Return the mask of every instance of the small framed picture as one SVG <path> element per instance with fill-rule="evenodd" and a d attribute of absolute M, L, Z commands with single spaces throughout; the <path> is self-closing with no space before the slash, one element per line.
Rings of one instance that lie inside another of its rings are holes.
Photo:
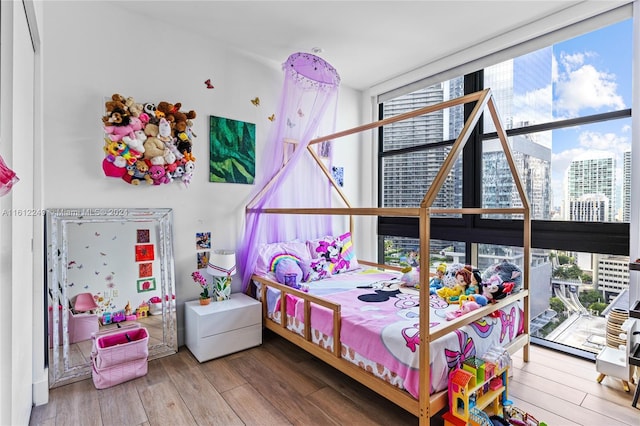
<path fill-rule="evenodd" d="M 197 269 L 202 269 L 207 267 L 208 261 L 210 254 L 210 252 L 201 252 L 197 253 Z"/>
<path fill-rule="evenodd" d="M 149 229 L 138 229 L 136 233 L 136 242 L 140 244 L 147 243 L 151 242 L 150 241 L 150 233 Z"/>
<path fill-rule="evenodd" d="M 198 250 L 207 249 L 211 249 L 211 232 L 199 232 L 197 233 L 196 234 L 196 249 Z"/>
<path fill-rule="evenodd" d="M 155 257 L 154 254 L 154 244 L 143 244 L 141 245 L 135 245 L 135 261 L 138 262 L 149 261 L 153 261 Z"/>
<path fill-rule="evenodd" d="M 146 279 L 141 279 L 137 280 L 137 289 L 138 293 L 152 291 L 156 290 L 156 282 L 155 278 L 144 278 Z"/>
<path fill-rule="evenodd" d="M 150 263 L 140 263 L 139 266 L 139 278 L 142 278 L 149 277 L 153 276 L 153 263 L 149 262 Z"/>

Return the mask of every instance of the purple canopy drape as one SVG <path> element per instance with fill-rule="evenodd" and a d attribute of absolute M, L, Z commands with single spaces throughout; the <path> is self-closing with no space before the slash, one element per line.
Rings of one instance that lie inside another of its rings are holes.
<path fill-rule="evenodd" d="M 293 53 L 283 65 L 284 83 L 274 124 L 269 134 L 263 156 L 258 169 L 261 174 L 256 180 L 256 189 L 249 207 L 256 209 L 281 207 L 331 207 L 331 189 L 330 182 L 307 151 L 307 146 L 312 139 L 334 133 L 340 77 L 334 68 L 320 57 L 306 53 Z M 242 290 L 247 290 L 261 244 L 299 239 L 304 240 L 331 234 L 332 221 L 330 216 L 306 215 L 262 214 L 249 211 L 246 216 L 245 231 L 238 245 L 238 265 L 242 279 Z M 324 159 L 326 166 L 331 170 L 331 156 L 330 141 L 313 147 Z"/>

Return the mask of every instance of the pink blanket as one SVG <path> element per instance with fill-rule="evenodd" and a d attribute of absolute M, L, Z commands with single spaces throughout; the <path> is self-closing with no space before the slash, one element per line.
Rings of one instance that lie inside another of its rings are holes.
<path fill-rule="evenodd" d="M 418 369 L 420 336 L 419 323 L 419 295 L 405 293 L 395 288 L 359 288 L 365 280 L 378 282 L 394 276 L 387 274 L 354 273 L 334 276 L 330 279 L 318 281 L 309 291 L 314 294 L 320 294 L 325 298 L 341 305 L 342 322 L 341 341 L 351 349 L 371 361 L 382 366 L 402 378 L 403 387 L 414 396 L 418 398 L 419 373 Z M 431 382 L 431 392 L 446 389 L 448 373 L 466 358 L 486 352 L 491 345 L 505 345 L 521 332 L 522 311 L 515 303 L 498 310 L 495 317 L 486 317 L 447 335 L 432 343 L 430 348 Z M 327 336 L 333 336 L 332 311 L 312 304 L 311 311 L 311 327 Z M 458 309 L 457 305 L 447 305 L 445 301 L 435 295 L 430 297 L 430 311 L 431 327 L 445 321 L 445 313 Z M 304 317 L 304 303 L 289 294 L 287 302 L 287 313 L 303 323 Z"/>

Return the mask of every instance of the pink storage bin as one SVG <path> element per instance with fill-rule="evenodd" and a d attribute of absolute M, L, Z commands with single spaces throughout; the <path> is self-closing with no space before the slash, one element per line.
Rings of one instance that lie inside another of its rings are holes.
<path fill-rule="evenodd" d="M 94 384 L 97 389 L 105 389 L 136 378 L 146 375 L 148 370 L 148 363 L 147 358 L 141 358 L 118 364 L 102 369 L 96 368 L 95 357 L 92 366 L 92 377 Z"/>
<path fill-rule="evenodd" d="M 115 331 L 112 333 L 102 335 L 95 337 L 93 357 L 95 365 L 97 369 L 104 369 L 116 365 L 139 359 L 147 360 L 148 354 L 148 344 L 149 336 L 146 328 L 127 328 Z"/>

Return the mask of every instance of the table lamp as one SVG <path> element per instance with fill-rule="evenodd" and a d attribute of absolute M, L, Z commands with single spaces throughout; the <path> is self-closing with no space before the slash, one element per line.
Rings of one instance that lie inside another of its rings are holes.
<path fill-rule="evenodd" d="M 229 299 L 231 292 L 231 276 L 235 274 L 236 270 L 236 265 L 235 252 L 232 250 L 216 250 L 211 254 L 207 268 L 207 273 L 214 277 L 214 282 L 215 300 L 219 301 Z"/>

